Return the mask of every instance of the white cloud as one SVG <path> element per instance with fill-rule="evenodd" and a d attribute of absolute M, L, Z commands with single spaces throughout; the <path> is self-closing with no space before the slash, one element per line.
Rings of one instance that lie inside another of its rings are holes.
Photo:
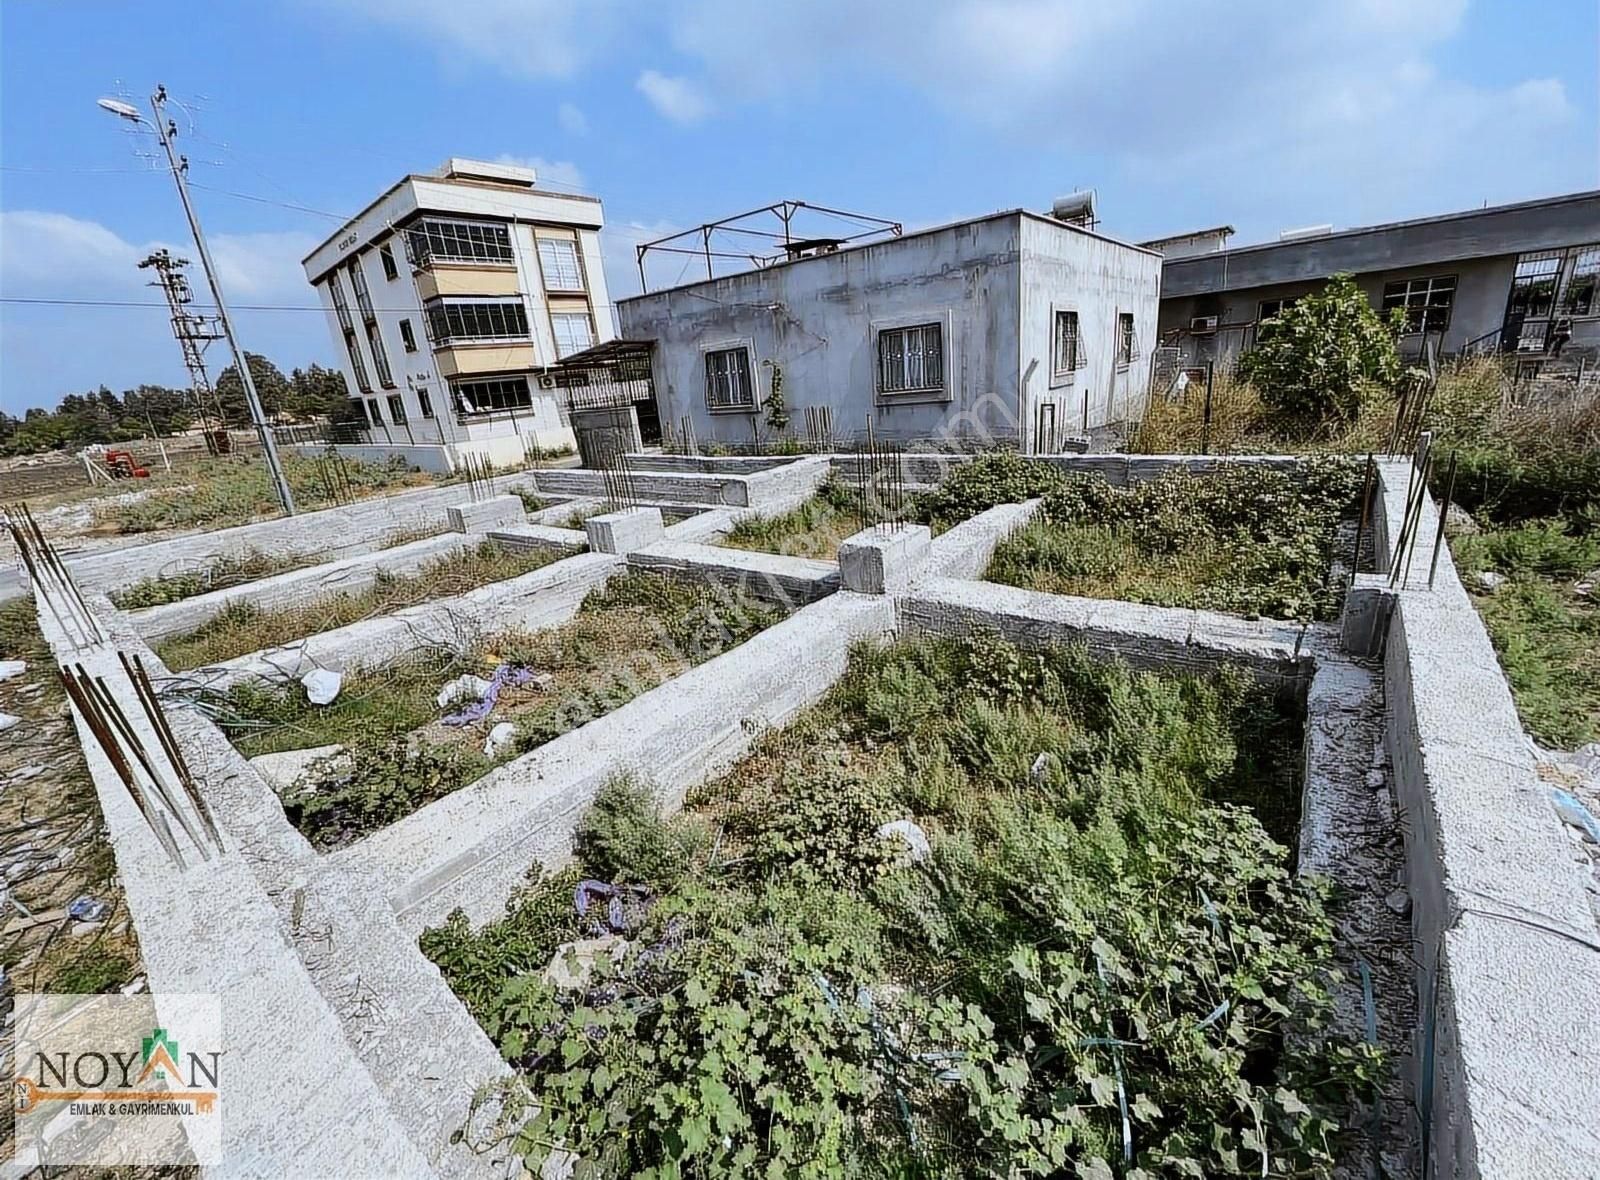
<path fill-rule="evenodd" d="M 699 84 L 687 78 L 664 75 L 654 70 L 645 70 L 637 78 L 636 87 L 664 117 L 681 124 L 692 124 L 704 118 L 712 109 L 711 103 Z"/>
<path fill-rule="evenodd" d="M 510 154 L 501 154 L 492 162 L 519 167 L 531 168 L 536 173 L 537 184 L 566 189 L 583 189 L 584 177 L 578 166 L 571 161 L 551 161 L 539 156 L 518 156 Z"/>
<path fill-rule="evenodd" d="M 589 128 L 588 119 L 582 110 L 573 103 L 565 101 L 559 104 L 557 111 L 557 121 L 562 130 L 569 134 L 578 136 L 587 135 Z"/>
<path fill-rule="evenodd" d="M 618 0 L 471 0 L 467 3 L 436 0 L 307 0 L 323 9 L 347 13 L 357 24 L 376 23 L 399 27 L 431 43 L 448 63 L 466 66 L 483 60 L 511 75 L 535 78 L 572 76 L 597 55 L 615 28 Z"/>
<path fill-rule="evenodd" d="M 128 240 L 101 223 L 50 211 L 0 211 L 0 288 L 8 297 L 84 301 L 62 305 L 5 305 L 0 325 L 0 405 L 14 414 L 31 405 L 53 406 L 63 394 L 106 384 L 119 391 L 143 382 L 183 385 L 184 371 L 159 293 L 148 285 L 151 272 L 138 270 L 137 262 L 163 245 L 181 257 L 196 260 L 192 243 Z M 333 352 L 324 317 L 300 267 L 300 260 L 318 241 L 311 233 L 210 234 L 209 242 L 245 348 L 271 357 L 286 370 L 313 360 L 327 364 Z M 188 271 L 198 304 L 210 304 L 203 274 L 194 260 Z M 214 376 L 230 361 L 219 345 L 207 355 Z M 95 301 L 150 303 L 156 306 L 91 306 Z M 313 310 L 253 310 L 252 303 Z"/>

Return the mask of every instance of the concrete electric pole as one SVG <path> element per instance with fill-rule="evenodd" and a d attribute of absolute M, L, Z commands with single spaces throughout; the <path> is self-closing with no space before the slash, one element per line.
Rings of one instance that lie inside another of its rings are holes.
<path fill-rule="evenodd" d="M 98 99 L 101 108 L 132 122 L 153 126 L 167 157 L 172 175 L 214 300 L 224 336 L 232 353 L 244 391 L 250 416 L 256 429 L 268 468 L 284 513 L 293 516 L 297 510 L 243 350 L 239 344 L 224 299 L 217 273 L 189 194 L 186 181 L 187 159 L 177 154 L 172 143 L 178 129 L 165 112 L 167 96 L 164 86 L 159 85 L 151 98 L 154 121 L 146 120 L 139 110 L 130 104 L 114 99 Z"/>

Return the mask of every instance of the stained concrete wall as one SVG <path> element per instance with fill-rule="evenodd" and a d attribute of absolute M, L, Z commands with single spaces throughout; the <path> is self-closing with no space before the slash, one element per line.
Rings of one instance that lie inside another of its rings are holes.
<path fill-rule="evenodd" d="M 838 563 L 673 540 L 668 540 L 632 551 L 627 555 L 630 568 L 716 585 L 728 590 L 741 590 L 759 600 L 792 609 L 823 598 L 841 588 Z"/>

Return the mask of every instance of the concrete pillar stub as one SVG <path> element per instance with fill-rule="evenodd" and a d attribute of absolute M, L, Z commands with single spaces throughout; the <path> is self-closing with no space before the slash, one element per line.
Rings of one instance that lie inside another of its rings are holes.
<path fill-rule="evenodd" d="M 526 523 L 526 514 L 523 502 L 518 496 L 507 494 L 476 502 L 465 503 L 449 507 L 446 512 L 451 530 L 464 533 L 483 533 L 493 528 Z"/>
<path fill-rule="evenodd" d="M 642 507 L 604 514 L 591 517 L 584 523 L 591 552 L 623 555 L 665 539 L 665 526 L 660 509 L 656 507 Z"/>
<path fill-rule="evenodd" d="M 907 589 L 926 572 L 931 552 L 931 529 L 924 525 L 892 525 L 865 529 L 844 541 L 839 548 L 840 577 L 844 589 L 861 593 L 878 594 L 894 593 Z"/>

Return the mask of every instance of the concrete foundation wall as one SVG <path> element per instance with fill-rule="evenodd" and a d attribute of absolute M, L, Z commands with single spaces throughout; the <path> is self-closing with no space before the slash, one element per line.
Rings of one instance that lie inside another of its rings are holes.
<path fill-rule="evenodd" d="M 1433 592 L 1422 582 L 1396 595 L 1384 655 L 1384 682 L 1390 716 L 1387 741 L 1405 824 L 1409 884 L 1425 1023 L 1432 1010 L 1432 1034 L 1422 1030 L 1420 1093 L 1431 1092 L 1431 1178 L 1535 1177 L 1565 1180 L 1600 1175 L 1600 988 L 1600 936 L 1586 892 L 1586 878 L 1548 798 L 1495 653 L 1445 550 Z M 1406 464 L 1385 464 L 1381 473 L 1381 527 L 1394 530 L 1405 491 Z M 1418 557 L 1425 569 L 1438 519 L 1430 499 L 1422 514 Z"/>
<path fill-rule="evenodd" d="M 409 574 L 429 563 L 479 543 L 483 537 L 449 533 L 381 551 L 275 575 L 155 607 L 125 612 L 138 633 L 150 644 L 195 629 L 218 614 L 230 603 L 246 603 L 264 609 L 273 609 L 336 593 L 358 594 L 373 586 L 380 573 Z"/>
<path fill-rule="evenodd" d="M 1004 540 L 1031 520 L 1042 505 L 1043 500 L 1035 499 L 1018 504 L 1001 505 L 974 516 L 933 539 L 927 571 L 930 576 L 961 579 L 982 579 L 995 550 Z"/>
<path fill-rule="evenodd" d="M 586 595 L 623 568 L 623 558 L 583 553 L 548 565 L 522 576 L 304 638 L 189 673 L 217 692 L 250 679 L 277 682 L 298 678 L 317 667 L 346 672 L 382 664 L 403 655 L 435 645 L 458 649 L 480 636 L 516 627 L 536 630 L 558 625 L 573 617 Z"/>
<path fill-rule="evenodd" d="M 837 563 L 672 540 L 668 540 L 627 554 L 630 568 L 674 576 L 746 592 L 761 601 L 794 609 L 832 594 L 840 588 L 840 571 Z"/>
<path fill-rule="evenodd" d="M 816 603 L 656 690 L 495 770 L 476 783 L 430 805 L 330 858 L 362 876 L 384 882 L 404 928 L 415 932 L 441 921 L 459 905 L 476 924 L 496 917 L 533 862 L 556 866 L 570 859 L 572 830 L 605 780 L 626 770 L 654 783 L 669 811 L 679 808 L 685 790 L 736 761 L 763 729 L 783 724 L 822 697 L 843 671 L 852 642 L 894 630 L 894 613 L 887 598 L 838 593 Z"/>

